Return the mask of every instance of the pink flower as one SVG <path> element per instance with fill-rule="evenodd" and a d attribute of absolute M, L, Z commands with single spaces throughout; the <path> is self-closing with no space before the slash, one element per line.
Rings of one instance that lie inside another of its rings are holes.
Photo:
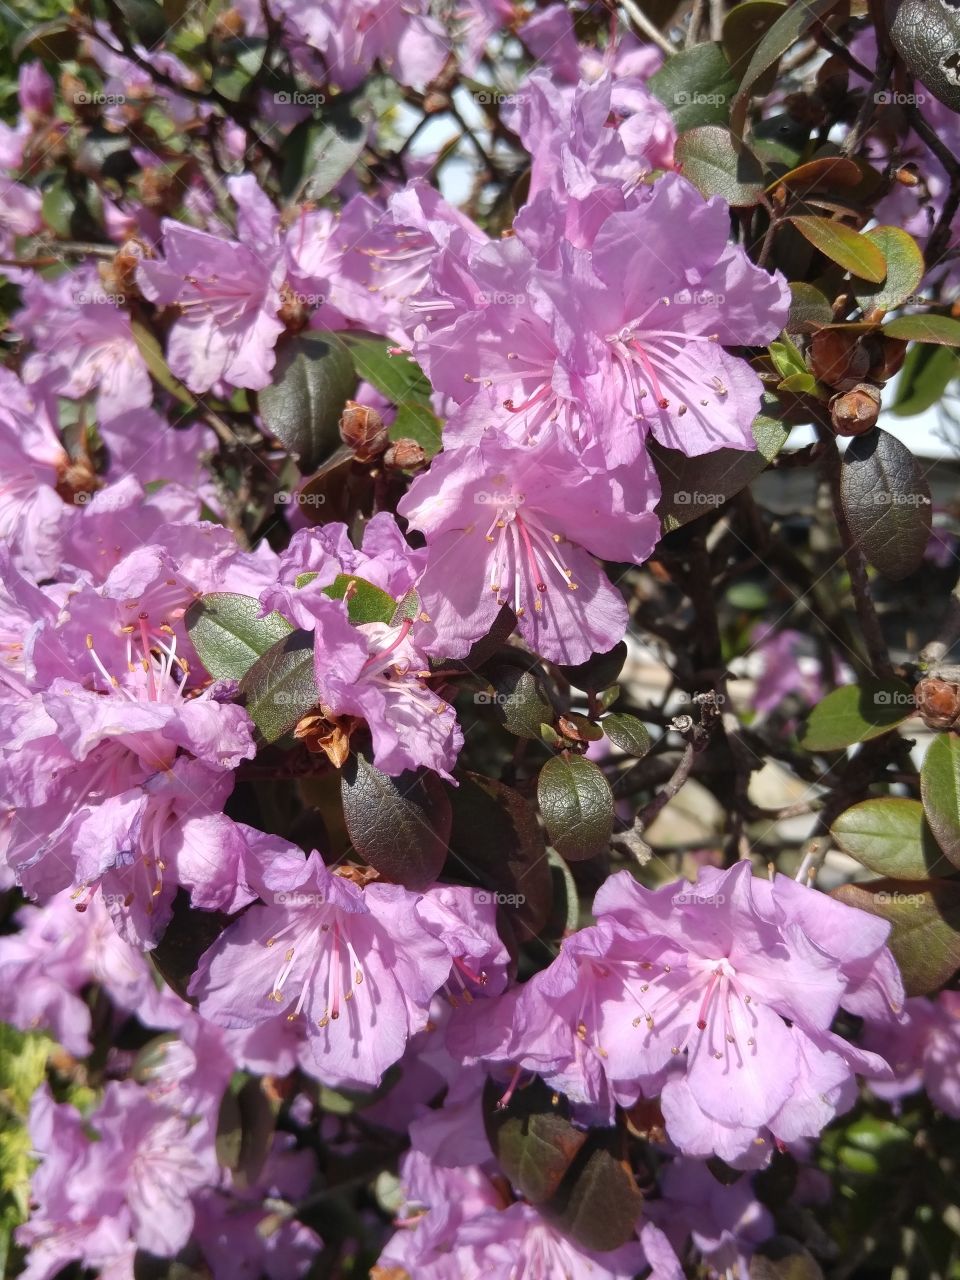
<path fill-rule="evenodd" d="M 376 1086 L 387 1068 L 401 1058 L 408 1038 L 427 1023 L 430 999 L 450 974 L 451 958 L 445 946 L 426 929 L 416 915 L 417 896 L 396 885 L 373 883 L 364 888 L 331 873 L 316 852 L 305 861 L 299 851 L 281 841 L 263 839 L 264 862 L 260 892 L 264 904 L 250 907 L 202 957 L 189 989 L 199 1000 L 203 1016 L 226 1027 L 255 1027 L 283 1014 L 300 1025 L 305 1043 L 303 1066 L 329 1086 Z"/>
<path fill-rule="evenodd" d="M 947 1115 L 960 1119 L 960 992 L 947 989 L 932 999 L 918 997 L 906 1000 L 904 1021 L 892 1029 L 880 1023 L 867 1022 L 865 1044 L 889 1060 L 894 1076 L 893 1080 L 881 1079 L 869 1081 L 873 1091 L 882 1098 L 899 1099 L 924 1088 L 935 1105 Z"/>
<path fill-rule="evenodd" d="M 495 251 L 501 262 L 521 258 L 509 277 L 501 264 L 498 292 L 484 282 L 483 305 L 473 310 L 455 309 L 452 323 L 437 309 L 418 331 L 414 351 L 437 389 L 464 405 L 452 425 L 454 440 L 476 439 L 479 415 L 471 410 L 477 387 L 487 389 L 489 400 L 480 407 L 487 423 L 492 409 L 499 427 L 519 442 L 550 434 L 594 466 L 616 467 L 637 462 L 644 454 L 647 436 L 692 456 L 725 447 L 754 448 L 751 425 L 760 405 L 761 383 L 747 362 L 726 352 L 723 346 L 764 345 L 782 329 L 790 302 L 786 282 L 755 267 L 741 248 L 728 244 L 729 210 L 719 197 L 706 202 L 687 181 L 668 173 L 646 191 L 639 207 L 609 214 L 596 231 L 590 251 L 559 241 L 553 267 L 541 270 L 519 245 Z M 482 256 L 470 257 L 475 273 Z"/>
<path fill-rule="evenodd" d="M 637 501 L 643 510 L 632 510 L 615 476 L 577 464 L 558 450 L 545 446 L 534 449 L 509 443 L 489 431 L 477 445 L 459 448 L 436 457 L 427 473 L 417 478 L 398 510 L 428 537 L 427 565 L 418 586 L 422 609 L 417 642 L 427 651 L 453 657 L 464 656 L 474 641 L 486 633 L 503 605 L 509 605 L 517 616 L 520 633 L 534 651 L 555 661 L 574 664 L 585 660 L 593 652 L 605 652 L 621 639 L 627 622 L 626 606 L 590 553 L 612 560 L 642 561 L 654 548 L 660 525 L 652 509 L 657 497 L 654 480 Z"/>
<path fill-rule="evenodd" d="M 428 687 L 429 662 L 409 636 L 413 623 L 408 619 L 396 627 L 373 622 L 354 628 L 348 621 L 344 603 L 318 595 L 312 604 L 315 620 L 314 671 L 322 709 L 337 716 L 352 715 L 365 719 L 371 732 L 374 764 L 391 776 L 422 767 L 431 768 L 449 780 L 464 740 L 452 707 Z"/>
<path fill-rule="evenodd" d="M 403 84 L 422 89 L 439 73 L 449 52 L 443 28 L 430 14 L 428 0 L 410 0 L 402 5 L 386 0 L 332 0 L 320 7 L 300 0 L 285 0 L 282 8 L 296 31 L 302 34 L 308 47 L 320 51 L 330 79 L 342 89 L 349 90 L 361 83 L 378 59 L 392 77 Z"/>

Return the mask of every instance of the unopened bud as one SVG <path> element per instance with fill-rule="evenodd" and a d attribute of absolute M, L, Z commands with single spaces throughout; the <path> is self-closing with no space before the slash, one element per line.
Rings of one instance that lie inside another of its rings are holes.
<path fill-rule="evenodd" d="M 879 416 L 881 401 L 879 390 L 870 384 L 861 383 L 846 392 L 835 395 L 828 403 L 835 432 L 841 436 L 859 436 L 873 429 Z"/>
<path fill-rule="evenodd" d="M 290 332 L 298 333 L 304 329 L 308 323 L 310 311 L 304 300 L 303 295 L 296 293 L 287 282 L 280 287 L 281 306 L 278 311 L 278 317 Z"/>
<path fill-rule="evenodd" d="M 340 420 L 339 427 L 341 438 L 348 447 L 352 449 L 356 459 L 363 463 L 370 462 L 384 452 L 389 442 L 388 432 L 379 413 L 371 407 L 348 399 Z"/>
<path fill-rule="evenodd" d="M 228 8 L 217 16 L 213 26 L 213 34 L 222 39 L 234 38 L 243 35 L 246 25 L 243 15 L 236 9 Z"/>
<path fill-rule="evenodd" d="M 908 343 L 904 340 L 883 336 L 878 336 L 867 345 L 873 359 L 867 376 L 873 383 L 884 383 L 894 376 L 903 366 Z"/>
<path fill-rule="evenodd" d="M 411 470 L 418 469 L 425 465 L 427 461 L 425 451 L 421 445 L 411 438 L 400 438 L 391 444 L 384 456 L 385 467 L 403 470 Z"/>
<path fill-rule="evenodd" d="M 870 358 L 860 341 L 860 335 L 853 331 L 839 328 L 827 327 L 814 334 L 811 342 L 808 363 L 817 380 L 838 390 L 848 390 L 866 376 L 870 366 Z"/>
<path fill-rule="evenodd" d="M 939 678 L 926 678 L 919 682 L 914 690 L 918 713 L 928 727 L 936 731 L 952 729 L 960 719 L 960 685 Z"/>
<path fill-rule="evenodd" d="M 896 182 L 907 187 L 913 188 L 919 185 L 920 179 L 915 169 L 909 166 L 902 166 L 895 170 L 893 176 Z"/>

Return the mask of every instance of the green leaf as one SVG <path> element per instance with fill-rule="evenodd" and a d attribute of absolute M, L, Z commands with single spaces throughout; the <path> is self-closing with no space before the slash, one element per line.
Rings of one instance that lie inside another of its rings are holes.
<path fill-rule="evenodd" d="M 315 470 L 340 447 L 339 422 L 346 401 L 356 390 L 357 377 L 349 354 L 338 335 L 311 331 L 281 338 L 277 346 L 277 361 L 272 384 L 258 393 L 258 407 L 266 427 L 288 449 L 299 456 L 301 470 L 306 473 Z"/>
<path fill-rule="evenodd" d="M 806 0 L 802 3 L 791 4 L 765 33 L 756 48 L 742 77 L 739 89 L 731 105 L 731 127 L 735 135 L 742 136 L 752 92 L 765 72 L 774 65 L 811 26 L 836 6 L 840 0 Z"/>
<path fill-rule="evenodd" d="M 125 24 L 137 38 L 137 42 L 148 49 L 160 43 L 168 31 L 169 25 L 162 8 L 155 0 L 114 0 L 124 17 Z"/>
<path fill-rule="evenodd" d="M 638 717 L 625 713 L 613 713 L 606 716 L 600 721 L 600 725 L 609 741 L 629 755 L 640 757 L 645 756 L 652 746 L 652 736 Z"/>
<path fill-rule="evenodd" d="M 484 673 L 489 683 L 489 688 L 474 694 L 474 702 L 479 705 L 491 704 L 496 718 L 503 728 L 518 737 L 539 740 L 541 723 L 552 723 L 555 713 L 552 703 L 539 676 L 534 671 L 506 662 L 490 662 Z"/>
<path fill-rule="evenodd" d="M 669 58 L 647 82 L 648 87 L 673 115 L 678 134 L 702 125 L 727 123 L 730 100 L 737 85 L 720 43 L 700 43 Z"/>
<path fill-rule="evenodd" d="M 869 740 L 889 732 L 913 713 L 914 698 L 911 688 L 899 679 L 867 680 L 858 685 L 847 685 L 832 691 L 811 710 L 801 744 L 806 750 L 818 752 L 840 750 L 856 743 Z"/>
<path fill-rule="evenodd" d="M 837 154 L 819 155 L 794 167 L 775 177 L 766 190 L 770 192 L 783 185 L 795 193 L 807 192 L 822 188 L 829 190 L 838 188 L 853 189 L 863 181 L 863 172 L 857 162 Z"/>
<path fill-rule="evenodd" d="M 207 595 L 191 604 L 185 615 L 186 629 L 207 671 L 217 679 L 241 679 L 256 659 L 294 628 L 277 611 L 260 618 L 260 604 L 256 598 L 234 593 L 220 592 Z"/>
<path fill-rule="evenodd" d="M 808 370 L 804 358 L 796 346 L 785 336 L 782 340 L 770 342 L 768 349 L 775 367 L 782 378 L 787 378 L 794 374 L 806 374 Z"/>
<path fill-rule="evenodd" d="M 914 239 L 902 229 L 894 226 L 878 226 L 866 232 L 866 238 L 874 242 L 883 254 L 887 264 L 886 276 L 882 284 L 857 286 L 854 297 L 864 313 L 877 309 L 888 311 L 895 309 L 914 296 L 926 269 L 922 252 Z"/>
<path fill-rule="evenodd" d="M 828 218 L 809 215 L 795 215 L 788 219 L 812 245 L 828 258 L 853 275 L 873 283 L 880 283 L 885 279 L 888 264 L 879 246 L 864 235 L 843 224 Z"/>
<path fill-rule="evenodd" d="M 783 14 L 786 5 L 780 0 L 746 0 L 730 10 L 723 22 L 722 41 L 735 81 L 740 82 L 760 42 L 766 33 Z M 773 86 L 774 70 L 772 66 L 758 87 L 757 93 L 768 93 Z"/>
<path fill-rule="evenodd" d="M 923 806 L 929 824 L 943 853 L 956 866 L 960 866 L 960 739 L 953 732 L 936 736 L 926 752 L 921 771 L 921 787 Z"/>
<path fill-rule="evenodd" d="M 392 623 L 397 610 L 397 601 L 382 589 L 355 575 L 339 574 L 330 585 L 322 589 L 324 595 L 337 600 L 347 598 L 348 620 L 355 625 L 377 622 L 388 625 Z"/>
<path fill-rule="evenodd" d="M 14 62 L 18 62 L 28 54 L 45 60 L 54 65 L 76 58 L 79 33 L 68 17 L 64 16 L 37 24 L 29 23 L 12 44 L 11 55 Z"/>
<path fill-rule="evenodd" d="M 925 820 L 923 806 L 919 801 L 905 798 L 883 797 L 864 801 L 849 808 L 834 821 L 831 831 L 840 848 L 870 870 L 893 879 L 921 880 L 930 876 L 939 867 L 943 872 L 943 857 Z"/>
<path fill-rule="evenodd" d="M 544 1205 L 553 1197 L 587 1139 L 587 1131 L 574 1126 L 569 1117 L 569 1109 L 565 1099 L 555 1094 L 539 1079 L 514 1093 L 508 1107 L 499 1107 L 498 1100 L 505 1089 L 491 1078 L 484 1089 L 483 1110 L 488 1139 L 500 1166 L 509 1181 L 533 1205 Z"/>
<path fill-rule="evenodd" d="M 939 402 L 949 384 L 960 376 L 960 354 L 949 347 L 923 343 L 913 345 L 908 349 L 897 388 L 896 398 L 891 408 L 893 413 L 902 418 L 921 413 Z"/>
<path fill-rule="evenodd" d="M 614 813 L 613 796 L 608 782 L 596 765 L 582 756 L 556 756 L 546 763 L 540 773 L 537 786 L 538 802 L 552 846 L 569 862 L 594 857 L 607 848 L 613 831 Z"/>
<path fill-rule="evenodd" d="M 423 449 L 428 459 L 433 457 L 442 448 L 442 425 L 440 420 L 428 405 L 408 402 L 399 406 L 397 414 L 389 429 L 389 438 L 394 441 L 406 438 L 415 440 Z"/>
<path fill-rule="evenodd" d="M 947 316 L 927 313 L 902 316 L 884 326 L 883 333 L 890 337 L 952 347 L 960 347 L 960 320 Z"/>
<path fill-rule="evenodd" d="M 221 64 L 214 69 L 212 80 L 213 88 L 225 98 L 232 102 L 239 102 L 249 93 L 262 68 L 267 48 L 267 41 L 262 38 L 247 36 L 242 39 L 237 38 L 224 41 L 218 54 Z"/>
<path fill-rule="evenodd" d="M 496 900 L 521 927 L 518 933 L 521 938 L 539 933 L 548 918 L 552 896 L 552 884 L 544 837 L 533 805 L 517 791 L 501 782 L 475 773 L 458 774 L 459 786 L 451 789 L 452 827 L 449 839 L 450 858 L 457 880 L 473 884 L 495 896 Z"/>
<path fill-rule="evenodd" d="M 762 197 L 764 184 L 762 168 L 755 155 L 744 147 L 737 149 L 728 129 L 719 125 L 702 125 L 681 134 L 676 143 L 675 156 L 677 167 L 706 197 L 719 195 L 734 207 L 747 207 L 757 204 Z"/>
<path fill-rule="evenodd" d="M 823 293 L 813 285 L 802 282 L 791 282 L 789 287 L 791 292 L 791 302 L 789 318 L 787 324 L 787 332 L 807 334 L 813 333 L 819 328 L 832 323 L 833 313 L 831 303 Z"/>
<path fill-rule="evenodd" d="M 599 1133 L 592 1131 L 585 1151 L 586 1159 L 577 1161 L 561 1188 L 555 1203 L 551 1205 L 551 1216 L 555 1216 L 560 1226 L 584 1248 L 601 1253 L 619 1248 L 635 1238 L 638 1219 L 643 1205 L 643 1197 L 629 1168 L 622 1159 L 622 1134 L 610 1130 Z"/>
<path fill-rule="evenodd" d="M 907 996 L 925 995 L 938 991 L 960 966 L 960 882 L 952 880 L 928 880 L 914 881 L 883 879 L 863 884 L 845 884 L 831 891 L 831 896 L 859 909 L 868 911 L 891 922 L 890 947 L 901 971 Z"/>
<path fill-rule="evenodd" d="M 188 389 L 170 370 L 159 342 L 150 330 L 140 321 L 132 319 L 130 323 L 131 331 L 139 352 L 151 375 L 158 384 L 190 408 L 194 408 L 198 403 L 195 396 Z"/>
<path fill-rule="evenodd" d="M 423 890 L 438 878 L 446 858 L 452 822 L 451 803 L 439 778 L 429 771 L 405 772 L 393 777 L 381 773 L 363 756 L 353 755 L 341 770 L 341 794 L 345 824 L 354 849 L 373 867 L 389 880 L 413 890 Z"/>
<path fill-rule="evenodd" d="M 890 433 L 878 428 L 852 440 L 843 456 L 841 471 L 841 500 L 851 532 L 870 564 L 890 578 L 901 579 L 916 571 L 923 559 L 932 526 L 932 504 L 929 487 L 916 460 L 908 448 Z"/>
<path fill-rule="evenodd" d="M 373 117 L 369 105 L 354 102 L 346 95 L 338 95 L 323 108 L 320 119 L 305 119 L 293 129 L 283 146 L 284 164 L 280 185 L 283 196 L 291 200 L 319 200 L 330 192 L 359 159 L 364 149 Z"/>
<path fill-rule="evenodd" d="M 295 630 L 271 647 L 254 662 L 240 682 L 240 692 L 244 696 L 246 709 L 263 740 L 268 743 L 276 742 L 293 729 L 300 719 L 317 706 L 319 698 L 314 675 L 314 633 L 302 630 Z"/>

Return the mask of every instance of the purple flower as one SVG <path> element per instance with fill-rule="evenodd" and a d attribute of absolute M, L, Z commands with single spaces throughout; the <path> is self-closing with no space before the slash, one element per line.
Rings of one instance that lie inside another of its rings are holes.
<path fill-rule="evenodd" d="M 308 47 L 321 51 L 328 77 L 342 89 L 350 90 L 360 84 L 378 60 L 398 83 L 422 89 L 440 72 L 450 49 L 442 27 L 430 14 L 428 0 L 412 0 L 402 5 L 385 0 L 331 0 L 321 7 L 299 0 L 287 0 L 283 7 L 295 30 L 303 36 Z"/>
<path fill-rule="evenodd" d="M 257 220 L 260 209 L 254 197 L 241 207 L 251 212 L 241 223 L 241 241 L 231 241 L 168 219 L 163 222 L 164 259 L 143 259 L 138 269 L 138 282 L 145 296 L 160 306 L 175 306 L 180 314 L 170 332 L 167 355 L 171 370 L 194 392 L 203 393 L 222 380 L 240 387 L 260 389 L 268 385 L 275 361 L 274 346 L 285 325 L 277 316 L 281 305 L 280 287 L 285 277 L 285 262 L 278 242 L 273 241 L 274 227 Z M 250 194 L 242 179 L 233 180 L 232 193 L 242 201 Z"/>
<path fill-rule="evenodd" d="M 372 738 L 374 765 L 391 776 L 422 767 L 431 768 L 452 782 L 451 772 L 464 741 L 453 708 L 425 683 L 430 674 L 429 662 L 410 638 L 412 623 L 409 619 L 395 627 L 374 622 L 353 628 L 348 620 L 344 603 L 319 596 L 313 602 L 315 621 L 314 672 L 324 715 L 358 716 L 367 722 Z"/>
<path fill-rule="evenodd" d="M 426 929 L 416 913 L 417 896 L 396 885 L 373 883 L 363 889 L 328 870 L 316 852 L 305 861 L 297 849 L 264 839 L 276 852 L 262 870 L 261 904 L 249 908 L 203 956 L 189 990 L 199 998 L 202 1015 L 226 1027 L 255 1027 L 283 1014 L 290 1020 L 299 1020 L 305 1042 L 303 1067 L 329 1085 L 377 1086 L 385 1070 L 402 1056 L 408 1037 L 426 1025 L 431 997 L 450 975 L 451 957 L 445 946 Z"/>
<path fill-rule="evenodd" d="M 597 230 L 590 251 L 560 241 L 552 269 L 536 269 L 528 255 L 525 269 L 508 276 L 501 269 L 498 292 L 483 290 L 484 306 L 457 314 L 452 323 L 418 330 L 415 352 L 438 390 L 463 403 L 485 387 L 498 402 L 497 423 L 515 439 L 525 442 L 547 432 L 595 466 L 618 467 L 641 459 L 648 435 L 693 457 L 723 447 L 754 448 L 751 425 L 760 405 L 761 383 L 747 362 L 724 351 L 724 346 L 765 345 L 785 323 L 790 298 L 785 282 L 753 266 L 742 249 L 728 244 L 729 210 L 719 197 L 706 202 L 686 180 L 666 174 L 647 191 L 640 207 L 610 214 Z M 469 403 L 462 410 L 477 433 Z M 456 422 L 457 439 L 465 438 L 463 423 Z M 508 250 L 523 261 L 522 245 Z M 492 403 L 482 404 L 489 423 Z"/>
<path fill-rule="evenodd" d="M 935 998 L 916 997 L 906 1001 L 904 1022 L 893 1028 L 869 1020 L 865 1026 L 865 1044 L 889 1061 L 894 1079 L 869 1080 L 872 1089 L 879 1097 L 896 1100 L 924 1088 L 935 1105 L 947 1115 L 960 1119 L 960 991 L 941 991 Z"/>
<path fill-rule="evenodd" d="M 428 537 L 427 566 L 417 586 L 422 606 L 417 642 L 427 651 L 457 658 L 467 653 L 472 643 L 486 633 L 503 605 L 513 608 L 522 636 L 534 651 L 562 663 L 581 663 L 593 652 L 605 652 L 621 639 L 627 622 L 626 605 L 592 557 L 641 562 L 654 548 L 660 524 L 652 509 L 657 496 L 653 480 L 641 499 L 642 511 L 630 510 L 618 479 L 608 473 L 576 465 L 560 451 L 546 447 L 532 449 L 507 443 L 490 431 L 477 446 L 459 448 L 436 457 L 427 473 L 417 478 L 398 510 Z"/>

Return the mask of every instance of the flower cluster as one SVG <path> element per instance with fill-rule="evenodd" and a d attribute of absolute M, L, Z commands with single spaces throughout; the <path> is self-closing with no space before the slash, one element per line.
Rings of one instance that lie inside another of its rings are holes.
<path fill-rule="evenodd" d="M 124 1280 L 161 1258 L 222 1280 L 326 1274 L 397 1280 L 591 1280 L 748 1274 L 752 1254 L 781 1228 L 758 1179 L 785 1160 L 815 1181 L 811 1152 L 824 1130 L 866 1096 L 898 1101 L 922 1086 L 942 1111 L 958 1116 L 956 992 L 907 999 L 884 919 L 813 888 L 807 859 L 767 873 L 752 857 L 746 819 L 765 815 L 739 773 L 732 838 L 653 860 L 647 829 L 722 728 L 715 778 L 750 747 L 725 704 L 726 635 L 678 653 L 651 722 L 684 737 L 681 767 L 630 776 L 650 744 L 641 721 L 613 713 L 621 654 L 651 602 L 638 572 L 662 546 L 665 477 L 756 457 L 755 423 L 771 379 L 766 349 L 788 325 L 792 290 L 720 195 L 705 197 L 684 171 L 676 116 L 651 84 L 663 56 L 586 5 L 359 0 L 241 2 L 168 41 L 137 19 L 77 17 L 77 49 L 58 86 L 38 60 L 20 68 L 15 121 L 0 125 L 0 252 L 13 294 L 0 385 L 0 887 L 9 906 L 0 940 L 0 1019 L 42 1049 L 46 1072 L 24 1118 L 33 1165 L 15 1241 L 27 1280 L 52 1280 L 67 1264 Z M 389 151 L 403 109 L 461 119 L 466 84 L 485 107 L 492 154 L 465 123 L 491 182 L 518 157 L 509 201 L 453 203 L 411 137 Z M 800 632 L 756 625 L 760 680 L 752 703 L 762 725 L 788 696 L 817 701 L 823 682 L 798 664 Z M 700 569 L 730 549 L 698 535 L 664 550 L 648 577 L 686 595 L 702 628 Z M 498 59 L 519 69 L 514 93 L 481 91 Z M 673 697 L 682 683 L 699 697 L 700 724 Z M 46 155 L 70 165 L 68 179 L 41 180 Z M 66 231 L 53 212 L 61 196 L 74 202 Z M 667 783 L 646 812 L 635 796 Z M 370 1187 L 348 1213 L 345 1187 Z"/>

